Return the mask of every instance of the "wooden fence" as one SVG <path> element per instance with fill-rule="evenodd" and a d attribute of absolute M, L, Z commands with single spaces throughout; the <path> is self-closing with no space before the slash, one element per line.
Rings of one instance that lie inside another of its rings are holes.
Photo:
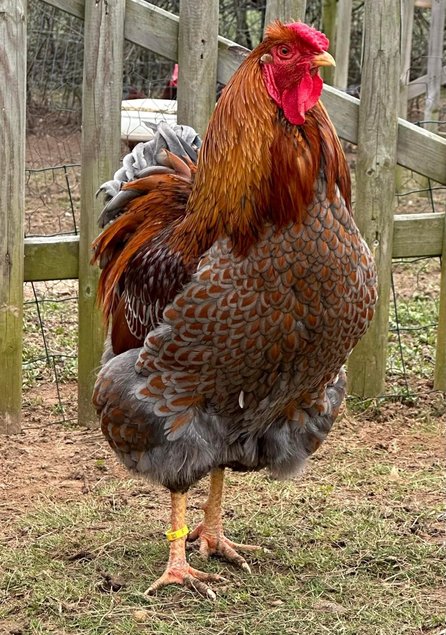
<path fill-rule="evenodd" d="M 97 231 L 96 222 L 100 205 L 93 196 L 98 184 L 109 178 L 119 163 L 119 144 L 123 38 L 179 62 L 178 118 L 203 131 L 212 109 L 215 79 L 225 84 L 242 60 L 231 42 L 217 35 L 218 0 L 182 0 L 179 18 L 140 0 L 44 0 L 49 4 L 85 20 L 85 43 L 82 129 L 81 236 L 23 239 L 26 66 L 23 52 L 26 48 L 26 0 L 0 0 L 0 37 L 4 47 L 0 59 L 0 86 L 8 86 L 8 91 L 0 90 L 0 124 L 5 136 L 0 148 L 0 284 L 0 432 L 20 431 L 23 282 L 79 278 L 79 421 L 86 425 L 96 425 L 96 418 L 90 405 L 90 397 L 103 340 L 100 316 L 95 305 L 95 290 L 98 273 L 89 263 L 91 242 Z M 363 232 L 371 245 L 378 264 L 380 283 L 380 302 L 374 327 L 353 353 L 350 363 L 351 391 L 363 397 L 378 396 L 384 386 L 389 306 L 390 265 L 392 258 L 435 256 L 446 256 L 445 214 L 393 215 L 394 185 L 397 164 L 446 185 L 446 141 L 437 135 L 397 118 L 398 113 L 401 7 L 393 0 L 365 0 L 362 98 L 361 102 L 329 86 L 324 87 L 323 100 L 341 138 L 358 145 L 356 216 Z M 435 388 L 446 390 L 446 257 L 443 257 Z M 303 18 L 306 3 L 301 0 L 269 0 L 267 14 L 285 19 Z M 338 0 L 345 19 L 349 3 Z"/>

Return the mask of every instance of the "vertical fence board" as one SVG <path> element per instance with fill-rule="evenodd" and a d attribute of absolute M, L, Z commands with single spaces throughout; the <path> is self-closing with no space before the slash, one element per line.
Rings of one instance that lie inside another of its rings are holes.
<path fill-rule="evenodd" d="M 26 96 L 26 0 L 0 0 L 0 128 L 2 132 L 2 140 L 0 147 L 0 266 L 0 433 L 12 434 L 20 431 L 22 387 L 23 276 L 24 260 L 23 233 L 25 171 L 25 118 Z"/>
<path fill-rule="evenodd" d="M 438 131 L 438 126 L 435 122 L 439 120 L 440 97 L 442 74 L 443 38 L 445 18 L 445 0 L 432 0 L 431 7 L 431 16 L 429 32 L 427 67 L 427 72 L 426 95 L 424 113 L 424 122 L 423 127 L 435 133 Z M 428 190 L 429 186 L 429 179 L 421 177 L 417 179 L 418 188 Z M 424 196 L 430 196 L 430 192 L 426 191 Z"/>
<path fill-rule="evenodd" d="M 96 417 L 91 404 L 91 396 L 96 372 L 103 346 L 103 332 L 101 315 L 96 306 L 97 268 L 90 265 L 91 243 L 98 232 L 96 220 L 101 208 L 101 201 L 95 200 L 95 193 L 100 183 L 110 178 L 118 164 L 120 149 L 120 119 L 122 92 L 122 69 L 124 34 L 125 0 L 91 0 L 85 4 L 85 34 L 82 125 L 81 188 L 81 222 L 79 273 L 79 422 L 84 425 L 96 425 Z"/>
<path fill-rule="evenodd" d="M 349 363 L 349 388 L 351 393 L 367 398 L 379 395 L 384 391 L 388 328 L 393 228 L 393 221 L 399 90 L 400 46 L 400 4 L 394 0 L 366 0 L 364 18 L 364 49 L 362 82 L 358 129 L 358 150 L 356 176 L 356 218 L 362 234 L 374 252 L 378 273 L 378 290 L 379 298 L 375 316 L 369 331 L 352 353 Z"/>
<path fill-rule="evenodd" d="M 399 116 L 407 120 L 408 104 L 408 94 L 411 58 L 413 28 L 414 16 L 414 0 L 401 0 L 401 60 L 400 83 L 399 108 Z M 397 166 L 396 177 L 396 191 L 400 192 L 404 190 L 403 183 L 407 171 L 400 166 Z"/>
<path fill-rule="evenodd" d="M 407 120 L 407 111 L 408 91 L 410 75 L 411 58 L 414 12 L 414 0 L 401 0 L 401 61 L 400 84 L 400 93 L 399 116 Z"/>
<path fill-rule="evenodd" d="M 306 5 L 306 0 L 267 0 L 265 14 L 265 28 L 271 22 L 276 19 L 287 22 L 292 20 L 295 21 L 299 20 L 304 21 L 305 19 Z"/>
<path fill-rule="evenodd" d="M 427 89 L 424 116 L 425 120 L 438 120 L 440 102 L 441 78 L 442 74 L 443 40 L 445 20 L 445 0 L 432 0 L 432 6 L 431 21 L 429 33 L 428 58 L 427 71 Z M 428 123 L 426 127 L 435 133 L 437 130 L 436 126 Z"/>
<path fill-rule="evenodd" d="M 334 52 L 336 44 L 336 28 L 337 6 L 337 0 L 323 0 L 322 5 L 322 31 L 328 38 L 330 42 L 330 51 Z M 335 70 L 333 66 L 326 66 L 321 68 L 321 74 L 325 82 L 330 85 L 333 85 L 334 79 L 334 72 Z"/>
<path fill-rule="evenodd" d="M 352 6 L 352 0 L 339 0 L 338 5 L 335 51 L 335 55 L 336 65 L 334 73 L 334 86 L 339 89 L 344 91 L 347 89 L 348 81 L 349 57 L 350 48 L 351 30 Z"/>
<path fill-rule="evenodd" d="M 180 9 L 179 35 L 178 48 L 179 73 L 178 84 L 178 108 L 177 115 L 178 123 L 193 126 L 202 136 L 206 128 L 209 118 L 214 108 L 216 99 L 217 64 L 218 52 L 218 25 L 219 5 L 218 0 L 207 0 L 206 4 L 200 0 L 180 0 Z"/>
<path fill-rule="evenodd" d="M 442 77 L 443 38 L 445 22 L 445 0 L 432 0 L 432 7 L 431 22 L 429 34 L 426 102 L 424 116 L 427 121 L 433 121 L 438 120 L 441 101 L 440 96 Z M 443 247 L 441 273 L 440 294 L 439 319 L 437 334 L 435 370 L 434 375 L 434 389 L 446 391 L 446 236 L 443 234 Z M 428 123 L 423 126 L 434 132 L 438 131 L 435 123 Z"/>
<path fill-rule="evenodd" d="M 439 316 L 437 334 L 435 370 L 434 377 L 434 388 L 437 390 L 446 391 L 446 215 L 445 220 L 443 236 L 443 245 L 441 263 L 440 301 L 439 308 Z"/>

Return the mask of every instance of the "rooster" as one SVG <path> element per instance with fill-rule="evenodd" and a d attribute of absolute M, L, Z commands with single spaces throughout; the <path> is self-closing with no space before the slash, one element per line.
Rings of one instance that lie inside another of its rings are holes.
<path fill-rule="evenodd" d="M 259 547 L 232 543 L 224 534 L 221 510 L 225 468 L 242 471 L 266 469 L 280 479 L 295 474 L 328 435 L 345 395 L 344 362 L 372 320 L 376 296 L 373 259 L 352 218 L 350 173 L 336 132 L 319 98 L 322 90 L 319 67 L 334 64 L 325 35 L 302 23 L 275 23 L 269 26 L 264 41 L 248 55 L 225 88 L 210 121 L 202 146 L 192 129 L 160 127 L 154 140 L 136 147 L 113 182 L 103 186 L 110 199 L 100 218 L 105 228 L 94 244 L 94 258 L 102 266 L 99 295 L 110 332 L 93 397 L 104 435 L 125 466 L 170 489 L 171 496 L 170 554 L 165 573 L 146 590 L 150 593 L 169 583 L 183 584 L 215 599 L 212 583 L 222 578 L 193 568 L 186 561 L 185 540 L 199 541 L 202 556 L 217 554 L 249 572 L 249 565 L 241 553 Z M 186 524 L 187 489 L 210 472 L 210 489 L 202 523 L 190 533 Z"/>

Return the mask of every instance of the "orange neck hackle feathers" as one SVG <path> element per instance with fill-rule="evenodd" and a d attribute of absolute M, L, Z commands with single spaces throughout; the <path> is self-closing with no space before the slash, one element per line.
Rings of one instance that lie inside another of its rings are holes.
<path fill-rule="evenodd" d="M 287 25 L 276 22 L 270 27 L 266 38 L 245 60 L 225 88 L 211 118 L 200 153 L 195 181 L 187 205 L 185 217 L 175 226 L 170 243 L 172 250 L 181 252 L 186 260 L 192 260 L 201 256 L 218 237 L 229 236 L 237 253 L 245 254 L 262 233 L 265 223 L 271 222 L 279 228 L 292 221 L 299 222 L 313 197 L 313 189 L 320 170 L 324 171 L 327 184 L 327 196 L 333 197 L 336 184 L 350 207 L 350 176 L 342 148 L 324 107 L 319 102 L 306 113 L 305 123 L 300 126 L 291 125 L 268 92 L 262 69 L 262 58 L 278 47 L 292 41 L 294 45 L 301 35 Z"/>

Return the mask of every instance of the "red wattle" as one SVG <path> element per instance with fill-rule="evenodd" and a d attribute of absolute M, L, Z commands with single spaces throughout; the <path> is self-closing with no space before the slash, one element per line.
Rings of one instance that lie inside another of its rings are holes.
<path fill-rule="evenodd" d="M 273 100 L 283 111 L 287 120 L 294 125 L 302 125 L 305 121 L 305 113 L 316 104 L 321 94 L 323 85 L 323 81 L 318 74 L 312 75 L 309 71 L 304 74 L 301 80 L 290 88 L 280 89 L 280 79 L 277 83 L 272 65 L 267 64 L 262 67 L 265 84 L 269 95 Z"/>
<path fill-rule="evenodd" d="M 289 89 L 285 89 L 281 96 L 281 105 L 287 120 L 294 125 L 302 125 L 305 121 L 305 113 L 316 104 L 322 92 L 323 82 L 319 75 L 313 75 L 306 73 L 300 82 L 296 85 Z"/>

